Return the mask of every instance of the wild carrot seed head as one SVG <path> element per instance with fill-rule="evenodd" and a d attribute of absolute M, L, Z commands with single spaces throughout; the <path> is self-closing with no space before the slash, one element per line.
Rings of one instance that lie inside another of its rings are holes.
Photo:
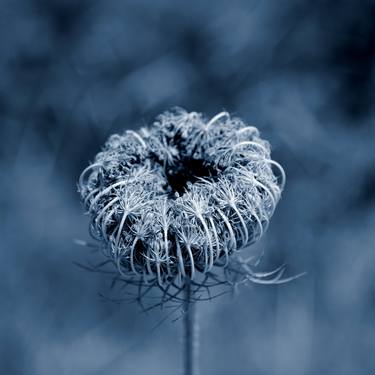
<path fill-rule="evenodd" d="M 257 129 L 223 111 L 208 121 L 199 113 L 176 109 L 159 115 L 153 125 L 138 132 L 129 131 L 111 136 L 97 155 L 94 162 L 83 171 L 79 183 L 79 191 L 85 206 L 91 217 L 90 231 L 99 242 L 104 254 L 117 266 L 122 278 L 129 280 L 140 280 L 147 284 L 154 284 L 164 289 L 171 285 L 178 287 L 188 279 L 198 285 L 209 278 L 216 280 L 214 270 L 220 267 L 230 273 L 236 255 L 241 249 L 258 240 L 264 232 L 278 202 L 284 185 L 285 175 L 280 165 L 271 159 L 269 143 L 261 138 Z"/>

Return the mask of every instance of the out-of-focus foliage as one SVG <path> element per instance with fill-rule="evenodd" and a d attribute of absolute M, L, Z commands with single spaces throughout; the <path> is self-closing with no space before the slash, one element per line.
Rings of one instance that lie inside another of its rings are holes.
<path fill-rule="evenodd" d="M 6 374 L 147 374 L 152 373 L 175 374 L 180 362 L 179 321 L 152 328 L 170 313 L 165 310 L 143 315 L 136 305 L 114 304 L 98 296 L 98 292 L 107 295 L 110 282 L 104 275 L 86 273 L 72 263 L 91 259 L 88 249 L 74 246 L 72 238 L 86 238 L 87 220 L 82 215 L 75 185 L 80 172 L 111 133 L 141 127 L 165 109 L 178 105 L 212 115 L 224 109 L 257 126 L 273 146 L 273 155 L 285 168 L 288 178 L 284 194 L 265 238 L 252 250 L 266 252 L 260 267 L 268 270 L 286 261 L 290 274 L 308 271 L 304 278 L 287 285 L 241 288 L 233 300 L 230 296 L 199 305 L 202 337 L 200 364 L 202 373 L 227 374 L 374 374 L 375 335 L 375 128 L 374 124 L 375 82 L 375 7 L 372 1 L 220 1 L 212 2 L 142 1 L 2 0 L 0 10 L 0 81 L 1 249 L 0 372 Z"/>

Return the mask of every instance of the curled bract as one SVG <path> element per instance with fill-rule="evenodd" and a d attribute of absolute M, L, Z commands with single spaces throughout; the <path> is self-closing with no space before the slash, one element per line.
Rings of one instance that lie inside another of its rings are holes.
<path fill-rule="evenodd" d="M 91 217 L 90 228 L 91 235 L 98 240 L 102 251 L 110 262 L 115 264 L 122 279 L 130 283 L 159 286 L 164 291 L 171 286 L 182 287 L 187 281 L 198 289 L 222 283 L 230 283 L 239 279 L 266 282 L 272 277 L 276 281 L 281 275 L 283 269 L 267 274 L 253 272 L 250 264 L 238 255 L 240 250 L 256 242 L 265 231 L 278 202 L 285 183 L 285 175 L 282 167 L 271 158 L 269 143 L 261 138 L 257 129 L 223 111 L 208 121 L 199 113 L 176 109 L 160 115 L 152 125 L 139 131 L 128 130 L 120 135 L 116 134 L 111 136 L 93 162 L 82 172 L 79 182 L 79 189 L 84 205 Z"/>

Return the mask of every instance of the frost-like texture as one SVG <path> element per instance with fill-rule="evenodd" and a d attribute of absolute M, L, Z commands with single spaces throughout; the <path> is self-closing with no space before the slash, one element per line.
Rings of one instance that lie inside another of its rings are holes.
<path fill-rule="evenodd" d="M 129 282 L 156 285 L 164 290 L 170 286 L 182 287 L 187 280 L 198 287 L 247 279 L 267 282 L 272 274 L 254 273 L 247 262 L 236 256 L 239 250 L 257 241 L 263 234 L 274 211 L 284 185 L 285 176 L 281 166 L 271 159 L 269 143 L 260 138 L 258 130 L 223 112 L 208 121 L 200 114 L 176 109 L 160 115 L 153 125 L 138 132 L 128 131 L 121 135 L 112 135 L 96 158 L 94 163 L 84 170 L 79 180 L 79 190 L 86 208 L 91 216 L 90 232 L 99 243 L 106 257 L 115 264 L 123 279 Z M 216 271 L 220 268 L 224 273 L 220 279 Z M 278 271 L 274 274 L 278 279 L 281 275 Z"/>

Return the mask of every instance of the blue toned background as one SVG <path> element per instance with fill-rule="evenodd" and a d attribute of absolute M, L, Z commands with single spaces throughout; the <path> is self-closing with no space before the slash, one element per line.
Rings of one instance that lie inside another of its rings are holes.
<path fill-rule="evenodd" d="M 224 109 L 259 127 L 263 136 L 272 142 L 274 158 L 284 166 L 288 177 L 287 187 L 266 235 L 253 250 L 266 252 L 259 269 L 268 270 L 286 261 L 289 276 L 306 270 L 307 276 L 284 286 L 243 286 L 236 294 L 200 304 L 200 365 L 202 374 L 232 375 L 375 374 L 375 89 L 375 4 L 371 1 L 219 1 L 214 2 L 67 0 L 0 1 L 0 163 L 1 167 L 0 340 L 0 374 L 64 374 L 177 374 L 181 366 L 181 321 L 168 317 L 169 310 L 155 310 L 146 315 L 134 304 L 114 304 L 100 297 L 99 293 L 108 293 L 110 280 L 102 275 L 86 272 L 72 263 L 90 261 L 90 250 L 73 244 L 73 238 L 88 239 L 87 224 L 76 190 L 77 177 L 110 134 L 149 123 L 160 112 L 177 105 L 212 116 Z"/>

